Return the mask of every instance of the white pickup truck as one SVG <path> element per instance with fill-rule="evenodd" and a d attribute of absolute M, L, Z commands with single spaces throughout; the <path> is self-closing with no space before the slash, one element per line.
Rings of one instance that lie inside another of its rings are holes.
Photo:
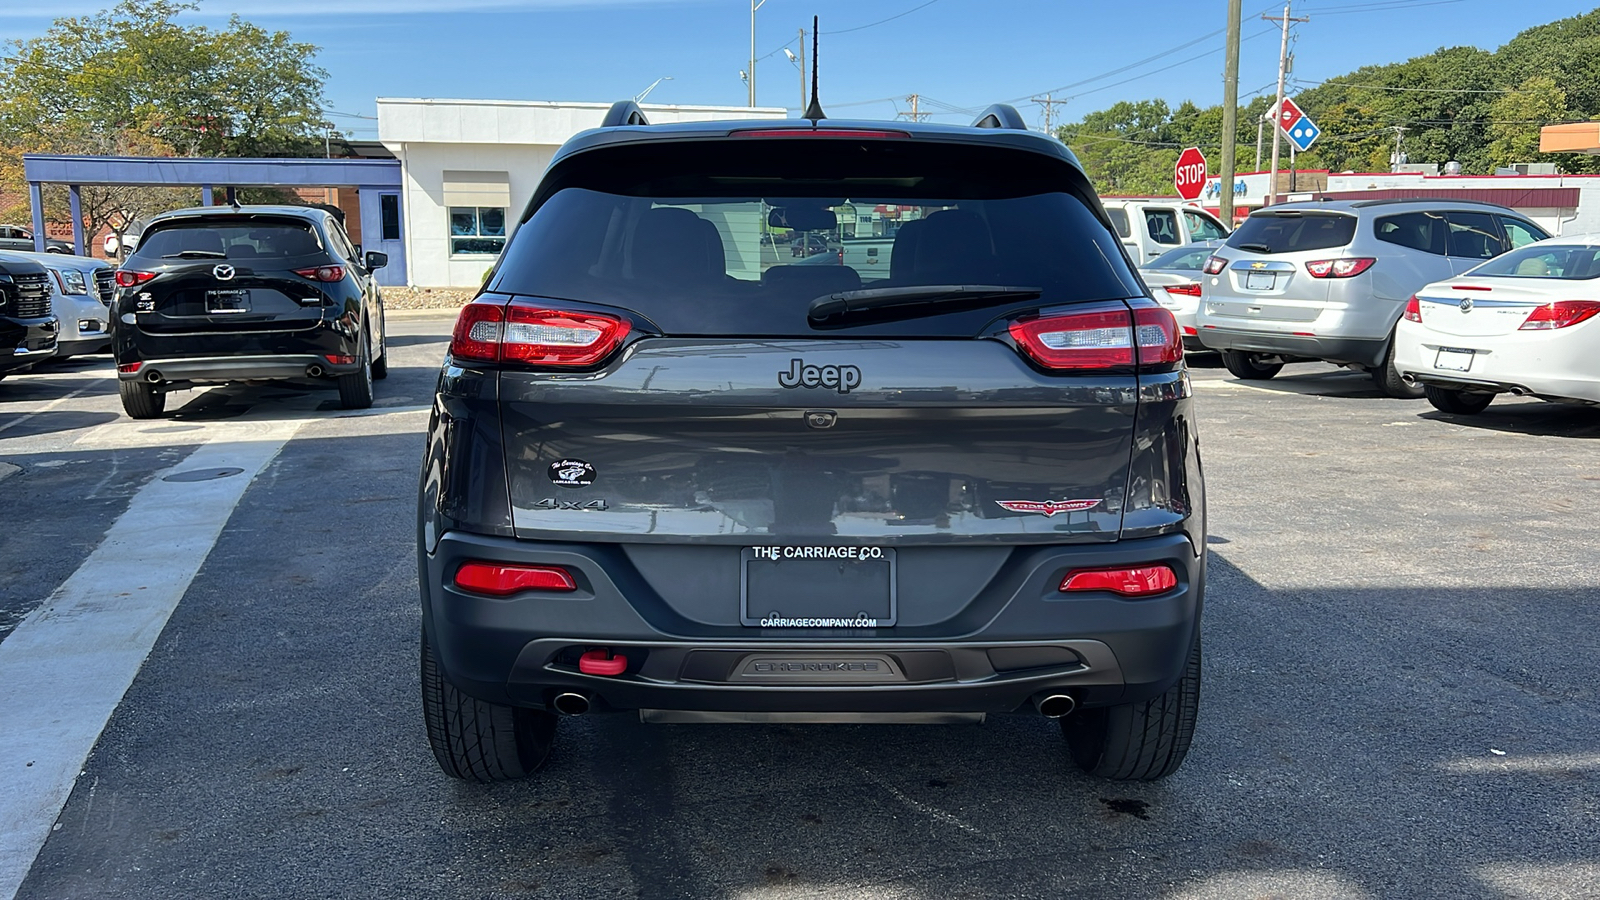
<path fill-rule="evenodd" d="M 1219 220 L 1201 207 L 1177 200 L 1117 199 L 1102 199 L 1105 208 L 1135 264 L 1142 264 L 1177 247 L 1203 241 L 1225 239 L 1230 232 Z"/>

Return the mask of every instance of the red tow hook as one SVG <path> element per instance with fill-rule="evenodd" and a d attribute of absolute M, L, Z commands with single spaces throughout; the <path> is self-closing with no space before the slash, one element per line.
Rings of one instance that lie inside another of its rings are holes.
<path fill-rule="evenodd" d="M 607 649 L 585 651 L 581 656 L 578 665 L 580 672 L 593 675 L 612 676 L 621 674 L 627 669 L 627 660 L 625 656 L 619 655 L 613 656 Z"/>

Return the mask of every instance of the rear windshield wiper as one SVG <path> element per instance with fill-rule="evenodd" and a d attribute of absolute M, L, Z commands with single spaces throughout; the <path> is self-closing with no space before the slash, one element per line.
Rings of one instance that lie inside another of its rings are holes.
<path fill-rule="evenodd" d="M 1238 249 L 1248 250 L 1266 253 L 1271 253 L 1272 249 L 1269 245 L 1257 243 L 1243 243 L 1236 245 Z"/>
<path fill-rule="evenodd" d="M 807 317 L 814 322 L 835 322 L 857 315 L 894 310 L 899 316 L 911 317 L 944 311 L 940 307 L 951 304 L 981 304 L 1038 298 L 1044 291 L 1038 287 L 991 285 L 919 285 L 874 288 L 823 295 L 811 301 Z"/>
<path fill-rule="evenodd" d="M 160 258 L 167 259 L 226 259 L 228 255 L 224 252 L 204 250 L 185 250 L 178 253 L 170 254 L 165 254 Z"/>

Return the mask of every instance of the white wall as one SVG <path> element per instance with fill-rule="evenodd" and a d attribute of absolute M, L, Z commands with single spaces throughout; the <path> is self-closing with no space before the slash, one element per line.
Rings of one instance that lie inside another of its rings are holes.
<path fill-rule="evenodd" d="M 404 165 L 404 209 L 408 276 L 413 286 L 476 288 L 495 257 L 450 255 L 448 215 L 443 196 L 444 171 L 508 172 L 510 193 L 508 229 L 516 222 L 559 146 L 581 131 L 598 126 L 611 104 L 542 101 L 378 99 L 379 138 Z M 786 110 L 771 108 L 665 106 L 646 105 L 642 108 L 651 123 L 737 119 L 782 119 Z"/>

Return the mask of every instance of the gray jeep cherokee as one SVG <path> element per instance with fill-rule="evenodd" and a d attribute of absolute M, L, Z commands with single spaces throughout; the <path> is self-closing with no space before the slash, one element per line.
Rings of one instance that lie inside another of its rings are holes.
<path fill-rule="evenodd" d="M 461 312 L 437 387 L 420 486 L 421 682 L 427 734 L 440 767 L 453 777 L 490 781 L 527 776 L 545 761 L 560 715 L 630 711 L 648 722 L 972 722 L 1012 712 L 1058 718 L 1076 765 L 1106 778 L 1157 779 L 1177 770 L 1188 750 L 1198 708 L 1205 557 L 1203 484 L 1181 336 L 1171 314 L 1150 299 L 1075 157 L 1057 140 L 1028 131 L 1013 108 L 993 107 L 973 126 L 805 120 L 651 125 L 626 101 L 558 151 L 481 294 Z M 847 235 L 879 251 L 855 264 L 798 265 L 790 249 L 798 240 L 836 243 Z"/>

